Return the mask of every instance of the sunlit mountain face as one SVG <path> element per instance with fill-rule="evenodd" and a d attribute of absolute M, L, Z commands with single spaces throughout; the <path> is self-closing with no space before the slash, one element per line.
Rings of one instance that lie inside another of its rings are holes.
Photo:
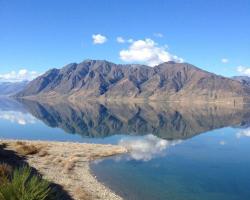
<path fill-rule="evenodd" d="M 225 102 L 233 104 L 236 103 L 249 102 L 250 89 L 249 86 L 237 80 L 217 75 L 199 68 L 191 64 L 187 63 L 171 61 L 161 63 L 152 67 L 144 65 L 134 64 L 122 65 L 103 60 L 85 60 L 80 63 L 72 63 L 65 66 L 60 69 L 53 68 L 30 82 L 24 89 L 15 95 L 20 98 L 25 97 L 30 97 L 38 99 L 42 98 L 48 101 L 55 98 L 59 99 L 64 98 L 76 102 L 86 101 L 88 99 L 104 99 L 108 100 L 121 99 L 126 102 L 130 100 L 177 101 L 193 103 L 206 102 Z"/>

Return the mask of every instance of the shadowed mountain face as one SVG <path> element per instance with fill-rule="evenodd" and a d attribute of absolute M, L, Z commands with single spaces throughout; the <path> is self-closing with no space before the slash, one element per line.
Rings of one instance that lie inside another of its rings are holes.
<path fill-rule="evenodd" d="M 18 93 L 17 97 L 50 98 L 55 97 L 66 98 L 72 101 L 76 101 L 96 98 L 100 99 L 142 99 L 153 100 L 176 101 L 228 101 L 233 102 L 246 100 L 250 93 L 250 87 L 242 84 L 238 81 L 230 79 L 207 72 L 187 63 L 181 63 L 167 62 L 154 67 L 150 67 L 142 65 L 119 65 L 105 61 L 95 60 L 87 60 L 79 64 L 75 63 L 67 65 L 61 69 L 52 69 L 37 78 L 28 84 L 22 92 Z"/>
<path fill-rule="evenodd" d="M 119 104 L 109 103 L 103 104 L 90 102 L 90 104 L 87 103 L 79 105 L 64 102 L 51 104 L 27 100 L 22 100 L 22 102 L 26 108 L 32 115 L 41 120 L 49 126 L 61 128 L 67 132 L 79 134 L 83 136 L 94 137 L 104 137 L 117 134 L 140 135 L 153 134 L 161 138 L 170 140 L 179 139 L 185 139 L 206 131 L 207 131 L 228 126 L 247 126 L 249 123 L 250 112 L 245 109 L 230 107 L 232 108 L 227 108 L 209 105 L 197 107 L 182 107 L 181 105 L 155 104 Z"/>
<path fill-rule="evenodd" d="M 235 76 L 231 78 L 240 82 L 244 85 L 250 87 L 250 77 L 246 76 Z"/>

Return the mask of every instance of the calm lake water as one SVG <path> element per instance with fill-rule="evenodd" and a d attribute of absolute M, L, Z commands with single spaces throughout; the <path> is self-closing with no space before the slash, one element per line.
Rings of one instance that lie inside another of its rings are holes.
<path fill-rule="evenodd" d="M 91 167 L 98 180 L 104 183 L 120 195 L 129 200 L 208 200 L 250 200 L 250 109 L 245 107 L 204 105 L 190 107 L 190 106 L 159 104 L 137 104 L 105 103 L 105 104 L 82 102 L 78 105 L 63 102 L 50 104 L 24 100 L 20 101 L 4 98 L 0 98 L 0 138 L 19 139 L 69 141 L 118 144 L 129 148 L 130 153 L 122 156 L 117 156 L 93 162 Z"/>

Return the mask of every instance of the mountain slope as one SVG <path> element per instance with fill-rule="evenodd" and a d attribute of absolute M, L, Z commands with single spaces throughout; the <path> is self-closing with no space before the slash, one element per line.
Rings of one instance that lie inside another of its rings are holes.
<path fill-rule="evenodd" d="M 10 96 L 15 94 L 23 90 L 28 83 L 28 81 L 23 81 L 21 82 L 13 82 L 15 83 L 9 82 L 0 82 L 0 96 Z"/>
<path fill-rule="evenodd" d="M 238 81 L 240 81 L 243 85 L 247 86 L 250 86 L 250 77 L 246 76 L 235 76 L 231 78 Z"/>
<path fill-rule="evenodd" d="M 70 64 L 60 69 L 51 69 L 43 75 L 30 82 L 17 96 L 20 97 L 33 97 L 39 98 L 62 97 L 77 101 L 81 100 L 97 98 L 108 99 L 124 99 L 122 98 L 139 99 L 181 101 L 235 101 L 247 99 L 250 93 L 250 88 L 237 81 L 207 72 L 187 63 L 181 63 L 167 62 L 154 67 L 150 67 L 143 65 L 119 65 L 105 61 L 97 60 L 87 60 L 79 64 L 75 63 Z"/>

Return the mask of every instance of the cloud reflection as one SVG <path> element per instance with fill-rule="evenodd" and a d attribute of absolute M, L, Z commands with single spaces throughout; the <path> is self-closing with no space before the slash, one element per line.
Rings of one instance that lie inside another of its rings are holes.
<path fill-rule="evenodd" d="M 223 146 L 224 145 L 227 143 L 223 140 L 218 143 Z"/>
<path fill-rule="evenodd" d="M 20 125 L 32 124 L 36 122 L 36 119 L 31 115 L 27 113 L 18 112 L 12 111 L 0 111 L 0 119 L 5 120 L 7 120 L 13 123 L 16 123 Z"/>
<path fill-rule="evenodd" d="M 137 160 L 148 161 L 155 157 L 161 156 L 165 155 L 166 151 L 165 150 L 170 147 L 180 143 L 182 141 L 180 140 L 170 141 L 162 139 L 150 134 L 136 139 L 133 138 L 121 139 L 118 144 L 128 149 L 130 158 Z"/>
<path fill-rule="evenodd" d="M 246 137 L 250 137 L 250 128 L 242 130 L 237 133 L 236 132 L 236 136 L 237 138 Z"/>

